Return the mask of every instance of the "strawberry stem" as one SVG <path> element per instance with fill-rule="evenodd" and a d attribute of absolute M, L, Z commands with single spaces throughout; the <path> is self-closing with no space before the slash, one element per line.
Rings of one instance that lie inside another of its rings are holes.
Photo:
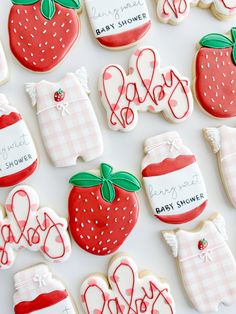
<path fill-rule="evenodd" d="M 95 186 L 101 186 L 101 194 L 103 199 L 111 204 L 113 202 L 116 196 L 114 186 L 118 187 L 129 192 L 134 192 L 138 191 L 141 187 L 141 185 L 137 178 L 131 174 L 127 172 L 122 172 L 112 173 L 113 167 L 105 163 L 100 164 L 100 169 L 101 177 L 97 176 L 90 173 L 82 172 L 77 174 L 70 179 L 70 183 L 75 186 L 83 188 L 87 188 Z"/>

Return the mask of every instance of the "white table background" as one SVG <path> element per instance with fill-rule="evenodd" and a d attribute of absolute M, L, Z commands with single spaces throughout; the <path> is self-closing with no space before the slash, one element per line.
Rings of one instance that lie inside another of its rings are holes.
<path fill-rule="evenodd" d="M 221 121 L 213 119 L 201 111 L 197 104 L 191 118 L 183 124 L 175 125 L 169 123 L 159 114 L 143 113 L 139 115 L 139 123 L 135 130 L 125 134 L 108 130 L 105 112 L 98 97 L 97 84 L 98 76 L 102 68 L 109 63 L 118 63 L 127 68 L 129 57 L 135 48 L 123 51 L 112 52 L 99 46 L 92 34 L 85 10 L 81 16 L 81 35 L 63 63 L 58 68 L 47 74 L 34 74 L 21 67 L 10 52 L 7 29 L 8 15 L 11 4 L 11 0 L 1 0 L 0 15 L 0 36 L 5 49 L 9 64 L 10 72 L 10 79 L 8 83 L 0 87 L 0 92 L 6 94 L 12 104 L 20 110 L 28 124 L 36 143 L 40 157 L 40 163 L 39 167 L 33 176 L 27 179 L 26 183 L 33 186 L 39 193 L 42 205 L 48 205 L 55 209 L 60 215 L 67 216 L 67 198 L 71 187 L 68 182 L 69 178 L 77 172 L 97 168 L 101 162 L 108 162 L 116 167 L 129 171 L 140 178 L 140 167 L 143 156 L 143 141 L 149 137 L 166 131 L 177 130 L 185 142 L 196 154 L 207 184 L 209 199 L 208 207 L 202 215 L 194 221 L 183 227 L 192 228 L 201 220 L 206 219 L 213 213 L 217 211 L 223 214 L 226 220 L 230 241 L 230 247 L 236 257 L 236 211 L 229 202 L 223 189 L 217 167 L 216 159 L 202 136 L 201 129 L 208 126 L 217 126 L 224 123 L 231 126 L 236 126 L 235 119 Z M 24 82 L 37 82 L 42 79 L 56 81 L 62 78 L 66 72 L 75 70 L 83 65 L 87 68 L 89 75 L 92 101 L 100 123 L 104 139 L 105 148 L 103 157 L 90 163 L 85 163 L 79 159 L 76 167 L 58 169 L 51 165 L 43 146 L 40 135 L 35 112 L 24 90 Z M 170 26 L 159 23 L 156 14 L 156 5 L 155 0 L 147 0 L 150 13 L 153 23 L 151 31 L 140 45 L 152 45 L 157 48 L 162 59 L 162 66 L 173 65 L 178 69 L 180 73 L 190 78 L 192 77 L 192 64 L 195 53 L 196 43 L 206 34 L 212 32 L 224 33 L 229 31 L 236 23 L 236 18 L 226 22 L 221 22 L 214 18 L 209 10 L 193 8 L 187 20 L 179 26 Z M 144 191 L 140 191 L 138 196 L 140 201 L 140 213 L 138 222 L 134 230 L 128 239 L 120 249 L 134 257 L 140 270 L 149 269 L 162 277 L 167 278 L 176 301 L 177 313 L 182 314 L 190 314 L 197 313 L 192 309 L 184 290 L 176 266 L 175 261 L 166 245 L 161 239 L 160 230 L 174 228 L 160 222 L 153 217 Z M 93 272 L 106 272 L 110 256 L 98 257 L 88 254 L 74 243 L 72 257 L 64 264 L 49 265 L 55 275 L 61 278 L 68 288 L 77 303 L 81 314 L 78 295 L 81 283 L 84 277 Z M 40 254 L 25 251 L 19 253 L 13 267 L 9 270 L 0 272 L 0 314 L 12 314 L 13 274 L 17 271 L 44 261 Z M 226 314 L 236 314 L 236 304 L 229 308 L 221 306 L 219 312 Z M 10 189 L 1 189 L 0 196 L 0 202 L 4 204 L 7 195 Z"/>

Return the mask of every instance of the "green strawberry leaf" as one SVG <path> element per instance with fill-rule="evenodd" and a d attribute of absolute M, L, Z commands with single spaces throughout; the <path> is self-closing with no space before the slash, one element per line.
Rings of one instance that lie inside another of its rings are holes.
<path fill-rule="evenodd" d="M 234 45 L 233 41 L 228 38 L 227 36 L 220 34 L 213 33 L 207 35 L 201 39 L 200 44 L 201 46 L 211 48 L 219 49 L 232 47 Z"/>
<path fill-rule="evenodd" d="M 102 180 L 101 178 L 94 175 L 90 173 L 89 173 L 82 172 L 75 175 L 71 178 L 69 182 L 73 185 L 78 187 L 82 187 L 86 188 L 100 185 L 102 184 Z"/>
<path fill-rule="evenodd" d="M 55 0 L 55 2 L 56 2 L 64 7 L 71 9 L 80 9 L 81 5 L 80 6 L 80 1 L 78 0 Z"/>
<path fill-rule="evenodd" d="M 141 185 L 137 178 L 131 174 L 127 172 L 118 172 L 116 173 L 111 175 L 111 180 L 113 184 L 127 191 L 132 192 L 138 191 L 141 187 Z"/>
<path fill-rule="evenodd" d="M 11 0 L 13 4 L 18 5 L 30 5 L 34 4 L 40 0 Z"/>
<path fill-rule="evenodd" d="M 44 17 L 49 20 L 51 20 L 54 15 L 56 10 L 54 0 L 42 0 L 41 5 L 41 12 Z"/>
<path fill-rule="evenodd" d="M 106 178 L 104 179 L 109 179 L 113 169 L 114 168 L 109 165 L 104 163 L 102 163 L 100 167 L 100 169 L 102 177 Z"/>
<path fill-rule="evenodd" d="M 231 30 L 231 35 L 234 43 L 236 43 L 236 27 L 233 27 Z"/>
<path fill-rule="evenodd" d="M 236 44 L 235 42 L 232 53 L 232 59 L 235 66 L 236 64 Z"/>
<path fill-rule="evenodd" d="M 105 180 L 102 185 L 101 189 L 101 193 L 104 200 L 110 203 L 112 203 L 114 201 L 115 197 L 115 192 L 114 188 L 112 184 L 109 180 Z"/>

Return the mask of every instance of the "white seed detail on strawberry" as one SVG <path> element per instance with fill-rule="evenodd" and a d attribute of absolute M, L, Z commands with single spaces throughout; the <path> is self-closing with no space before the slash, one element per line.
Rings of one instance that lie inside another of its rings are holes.
<path fill-rule="evenodd" d="M 221 34 L 209 34 L 202 38 L 200 42 L 201 47 L 197 54 L 196 61 L 196 66 L 195 70 L 196 74 L 195 85 L 195 92 L 197 100 L 204 110 L 211 115 L 217 118 L 228 118 L 236 116 L 236 27 L 231 29 L 231 38 Z"/>
<path fill-rule="evenodd" d="M 25 67 L 33 71 L 40 72 L 45 72 L 49 71 L 59 64 L 72 47 L 79 34 L 80 28 L 77 12 L 80 8 L 80 4 L 79 0 L 12 0 L 13 5 L 10 11 L 8 26 L 9 31 L 10 45 L 12 52 L 18 61 Z"/>
<path fill-rule="evenodd" d="M 137 222 L 139 210 L 138 200 L 135 192 L 141 188 L 140 182 L 130 173 L 122 171 L 113 173 L 113 169 L 109 164 L 102 163 L 100 167 L 101 176 L 100 177 L 91 173 L 82 172 L 77 174 L 70 179 L 70 183 L 74 185 L 69 197 L 69 222 L 71 234 L 79 246 L 88 252 L 97 255 L 107 255 L 116 251 L 122 244 L 131 232 Z"/>

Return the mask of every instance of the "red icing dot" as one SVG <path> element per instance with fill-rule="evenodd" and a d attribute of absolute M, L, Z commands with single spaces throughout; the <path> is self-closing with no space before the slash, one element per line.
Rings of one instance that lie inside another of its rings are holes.
<path fill-rule="evenodd" d="M 113 77 L 112 76 L 109 72 L 105 72 L 104 75 L 104 80 L 109 80 Z"/>
<path fill-rule="evenodd" d="M 178 103 L 176 100 L 170 100 L 169 103 L 171 107 L 176 107 Z"/>

